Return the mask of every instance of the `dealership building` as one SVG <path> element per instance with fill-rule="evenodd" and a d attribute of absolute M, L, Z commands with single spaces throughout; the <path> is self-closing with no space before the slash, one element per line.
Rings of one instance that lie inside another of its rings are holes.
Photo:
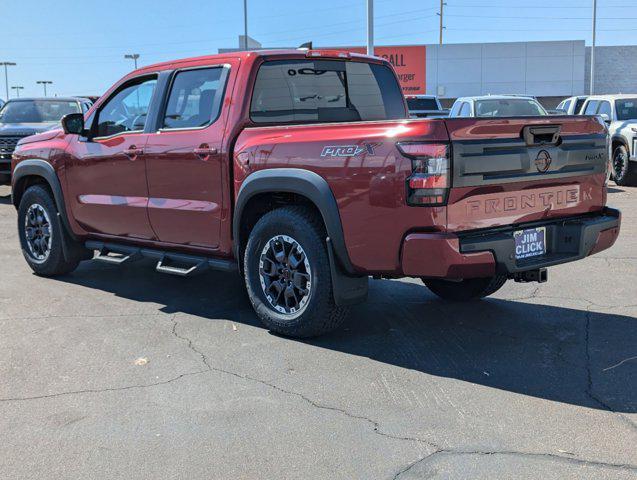
<path fill-rule="evenodd" d="M 434 94 L 445 99 L 454 99 L 461 96 L 509 93 L 535 95 L 549 108 L 558 104 L 564 97 L 589 94 L 590 84 L 590 47 L 586 47 L 583 40 L 568 41 L 492 43 L 433 45 L 426 45 L 426 94 Z M 594 93 L 598 94 L 625 93 L 637 92 L 637 46 L 607 46 L 596 47 Z"/>
<path fill-rule="evenodd" d="M 564 97 L 588 94 L 590 81 L 590 49 L 583 40 L 565 41 L 481 43 L 383 46 L 375 47 L 375 54 L 386 58 L 395 66 L 405 94 L 423 94 L 438 95 L 448 107 L 457 97 L 493 94 L 525 94 L 535 96 L 548 108 L 554 108 Z M 595 48 L 595 71 L 594 94 L 625 93 L 637 93 L 637 45 L 629 46 L 604 46 Z M 341 48 L 363 53 L 363 47 L 338 47 L 325 48 Z M 261 47 L 259 43 L 250 38 L 249 46 L 255 49 Z M 221 53 L 238 49 L 221 49 Z"/>

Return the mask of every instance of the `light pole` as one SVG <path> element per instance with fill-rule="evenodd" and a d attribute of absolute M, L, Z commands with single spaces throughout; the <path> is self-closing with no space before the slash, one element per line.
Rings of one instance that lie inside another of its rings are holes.
<path fill-rule="evenodd" d="M 9 95 L 8 74 L 8 70 L 7 67 L 10 66 L 16 66 L 16 63 L 12 62 L 0 62 L 0 65 L 4 66 L 5 74 L 5 80 L 6 96 L 8 101 Z"/>
<path fill-rule="evenodd" d="M 136 54 L 125 54 L 124 57 L 126 59 L 132 59 L 134 62 L 135 69 L 139 68 L 138 67 L 137 61 L 140 57 L 140 54 L 134 53 Z"/>
<path fill-rule="evenodd" d="M 244 0 L 244 50 L 248 51 L 248 21 L 247 4 L 247 0 Z"/>
<path fill-rule="evenodd" d="M 39 84 L 43 85 L 44 89 L 44 96 L 47 97 L 47 85 L 49 85 L 53 83 L 52 81 L 44 80 L 40 80 L 35 82 L 38 84 Z"/>
<path fill-rule="evenodd" d="M 592 25 L 592 37 L 591 54 L 590 63 L 591 61 L 590 70 L 590 90 L 589 94 L 592 95 L 594 94 L 594 85 L 595 63 L 595 55 L 596 33 L 596 12 L 597 0 L 593 0 Z"/>
<path fill-rule="evenodd" d="M 374 27 L 373 0 L 367 0 L 367 55 L 374 55 Z"/>
<path fill-rule="evenodd" d="M 19 91 L 25 88 L 22 86 L 12 86 L 11 88 L 15 90 L 16 92 L 16 97 L 19 98 L 20 98 L 20 96 Z"/>

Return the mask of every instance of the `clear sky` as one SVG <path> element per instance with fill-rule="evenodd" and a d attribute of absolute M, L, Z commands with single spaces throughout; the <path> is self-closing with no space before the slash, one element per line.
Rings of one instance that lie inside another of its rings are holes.
<path fill-rule="evenodd" d="M 58 95 L 100 94 L 133 67 L 132 61 L 123 59 L 125 53 L 140 53 L 140 65 L 190 56 L 214 53 L 221 47 L 236 47 L 243 28 L 243 0 L 103 0 L 2 0 L 2 26 L 0 30 L 0 61 L 13 61 L 19 65 L 9 68 L 9 85 L 24 85 L 21 96 L 42 95 L 42 88 L 35 80 L 50 80 L 54 82 L 48 91 Z M 590 45 L 592 0 L 446 0 L 444 42 L 449 43 L 583 39 Z M 316 46 L 339 45 L 365 45 L 365 0 L 248 0 L 249 35 L 262 42 L 265 47 L 296 46 L 311 39 Z M 438 43 L 439 0 L 375 0 L 376 45 Z M 598 45 L 637 45 L 637 0 L 598 0 Z M 4 72 L 0 70 L 0 98 L 4 98 Z"/>

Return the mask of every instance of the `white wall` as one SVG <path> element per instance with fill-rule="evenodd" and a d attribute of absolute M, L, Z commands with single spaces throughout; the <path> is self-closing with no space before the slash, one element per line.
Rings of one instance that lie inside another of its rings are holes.
<path fill-rule="evenodd" d="M 557 41 L 555 42 L 524 42 L 469 44 L 427 45 L 426 77 L 427 77 L 427 94 L 437 94 L 444 98 L 455 98 L 460 96 L 513 93 L 540 96 L 563 96 L 580 95 L 585 93 L 584 77 L 585 47 L 584 41 Z"/>
<path fill-rule="evenodd" d="M 637 45 L 632 45 L 628 46 L 606 46 L 596 47 L 595 52 L 595 94 L 612 94 L 621 93 L 632 94 L 637 93 Z M 591 48 L 586 46 L 585 87 L 586 93 L 589 93 L 590 79 L 590 60 Z"/>

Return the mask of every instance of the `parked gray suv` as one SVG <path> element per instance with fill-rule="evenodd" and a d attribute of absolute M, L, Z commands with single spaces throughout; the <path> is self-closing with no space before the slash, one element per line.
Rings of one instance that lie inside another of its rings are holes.
<path fill-rule="evenodd" d="M 18 141 L 25 137 L 60 127 L 60 121 L 63 116 L 70 113 L 85 113 L 93 103 L 88 99 L 72 97 L 66 98 L 18 98 L 9 100 L 0 109 L 0 184 L 10 184 L 11 158 Z"/>

